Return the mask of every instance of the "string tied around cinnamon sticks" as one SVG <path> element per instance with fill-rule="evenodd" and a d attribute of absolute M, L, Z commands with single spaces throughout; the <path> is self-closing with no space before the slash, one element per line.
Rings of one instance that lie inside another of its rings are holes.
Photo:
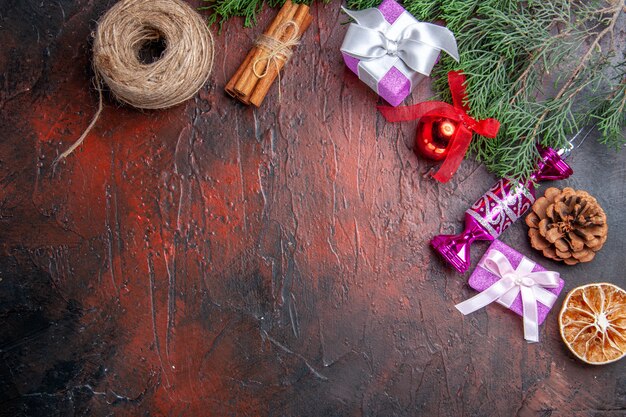
<path fill-rule="evenodd" d="M 278 68 L 278 61 L 282 61 L 287 62 L 293 54 L 292 48 L 299 44 L 299 38 L 298 34 L 299 28 L 297 24 L 293 21 L 289 21 L 282 24 L 277 31 L 280 35 L 276 37 L 263 34 L 256 40 L 255 44 L 267 52 L 267 56 L 262 56 L 256 59 L 253 64 L 253 73 L 259 78 L 264 78 L 268 73 L 268 68 L 272 63 Z M 291 32 L 291 36 L 282 42 L 281 37 L 286 33 L 288 28 L 293 28 Z M 256 66 L 262 63 L 265 63 L 264 69 L 260 72 Z"/>
<path fill-rule="evenodd" d="M 279 99 L 281 94 L 280 87 L 280 71 L 293 54 L 293 50 L 299 43 L 302 36 L 312 22 L 312 17 L 308 6 L 304 4 L 295 4 L 287 0 L 274 19 L 263 34 L 259 37 L 241 65 L 225 87 L 225 91 L 230 95 L 245 104 L 252 104 L 258 107 L 263 101 L 275 79 L 279 78 Z"/>
<path fill-rule="evenodd" d="M 254 44 L 266 51 L 266 55 L 261 56 L 254 61 L 252 68 L 255 76 L 261 79 L 268 75 L 270 66 L 274 64 L 278 78 L 278 91 L 279 101 L 281 98 L 281 83 L 280 68 L 293 56 L 293 48 L 300 44 L 299 27 L 297 23 L 292 21 L 282 23 L 277 30 L 277 37 L 262 34 Z M 284 40 L 280 40 L 287 33 L 292 33 Z M 263 64 L 263 70 L 259 72 L 258 65 Z"/>

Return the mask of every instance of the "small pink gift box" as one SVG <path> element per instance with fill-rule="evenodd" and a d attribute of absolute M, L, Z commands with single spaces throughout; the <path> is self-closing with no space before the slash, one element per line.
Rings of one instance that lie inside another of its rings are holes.
<path fill-rule="evenodd" d="M 477 291 L 482 292 L 502 278 L 485 269 L 484 265 L 492 250 L 496 250 L 503 254 L 508 260 L 513 268 L 517 268 L 522 261 L 524 256 L 515 250 L 500 241 L 496 239 L 492 243 L 487 251 L 470 277 L 468 284 Z M 540 325 L 544 322 L 551 308 L 537 301 L 537 324 Z M 523 316 L 523 307 L 521 294 L 518 294 L 509 308 L 519 316 Z M 546 288 L 544 289 L 558 296 L 564 287 L 564 281 L 559 277 L 557 287 L 553 288 Z M 547 270 L 536 262 L 532 272 L 546 272 Z M 504 305 L 499 299 L 497 302 Z"/>
<path fill-rule="evenodd" d="M 422 80 L 429 75 L 439 58 L 440 51 L 445 51 L 458 61 L 459 59 L 456 41 L 453 34 L 445 27 L 418 21 L 394 0 L 384 0 L 379 7 L 358 11 L 343 10 L 356 21 L 349 25 L 341 50 L 346 65 L 365 83 L 393 106 L 399 105 Z"/>

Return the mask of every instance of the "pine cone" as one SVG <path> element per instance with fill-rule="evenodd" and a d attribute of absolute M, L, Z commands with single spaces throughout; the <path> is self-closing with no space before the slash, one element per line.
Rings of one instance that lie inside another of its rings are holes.
<path fill-rule="evenodd" d="M 530 227 L 529 234 L 531 244 L 536 250 L 541 250 L 546 257 L 572 265 L 582 262 L 589 262 L 594 258 L 595 254 L 603 245 L 607 238 L 608 227 L 605 213 L 598 203 L 596 199 L 585 191 L 566 188 L 562 190 L 553 187 L 546 190 L 544 197 L 539 198 L 534 204 L 531 212 L 526 218 L 526 224 Z"/>

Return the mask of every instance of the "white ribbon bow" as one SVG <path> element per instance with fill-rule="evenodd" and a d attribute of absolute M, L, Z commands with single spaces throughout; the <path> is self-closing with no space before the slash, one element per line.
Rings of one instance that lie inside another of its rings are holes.
<path fill-rule="evenodd" d="M 390 69 L 400 61 L 413 71 L 429 76 L 441 50 L 446 52 L 458 61 L 459 57 L 455 38 L 451 31 L 444 27 L 418 21 L 406 11 L 399 16 L 393 24 L 389 23 L 378 9 L 372 8 L 360 11 L 352 11 L 342 7 L 343 11 L 356 21 L 350 25 L 340 51 L 362 61 L 359 66 L 378 83 Z M 398 68 L 401 72 L 405 72 L 402 68 Z"/>
<path fill-rule="evenodd" d="M 514 269 L 504 254 L 497 250 L 491 249 L 488 255 L 480 266 L 501 278 L 484 291 L 469 299 L 455 306 L 462 314 L 467 315 L 495 301 L 509 308 L 521 291 L 523 314 L 524 336 L 528 342 L 538 342 L 538 322 L 537 301 L 551 308 L 558 297 L 544 288 L 558 288 L 560 274 L 552 271 L 532 272 L 536 264 L 524 256 L 518 267 Z"/>

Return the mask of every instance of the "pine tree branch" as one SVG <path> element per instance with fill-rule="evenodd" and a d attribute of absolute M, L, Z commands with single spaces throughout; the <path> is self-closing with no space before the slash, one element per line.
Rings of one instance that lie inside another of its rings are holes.
<path fill-rule="evenodd" d="M 609 9 L 612 14 L 609 24 L 596 36 L 591 45 L 583 56 L 580 63 L 574 70 L 568 79 L 557 93 L 554 99 L 556 101 L 562 98 L 576 78 L 586 66 L 588 61 L 592 56 L 596 48 L 600 48 L 600 42 L 608 33 L 612 34 L 616 23 L 625 5 L 625 0 L 620 0 L 614 7 Z M 530 141 L 536 138 L 544 120 L 552 110 L 547 108 L 539 117 L 530 136 Z M 583 87 L 578 87 L 573 93 L 568 96 L 568 100 L 564 101 L 557 109 L 561 109 L 567 101 L 571 99 L 582 91 Z"/>

